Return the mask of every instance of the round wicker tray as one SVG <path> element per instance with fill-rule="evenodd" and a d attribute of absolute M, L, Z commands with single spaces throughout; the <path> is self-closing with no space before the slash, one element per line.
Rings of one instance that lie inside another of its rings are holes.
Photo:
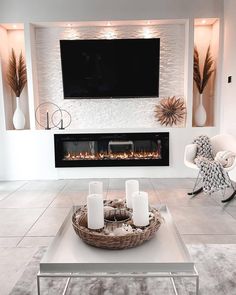
<path fill-rule="evenodd" d="M 97 230 L 92 230 L 87 228 L 87 210 L 86 206 L 82 206 L 72 215 L 72 224 L 75 231 L 78 236 L 86 243 L 93 246 L 105 249 L 125 249 L 135 247 L 140 245 L 146 241 L 151 239 L 160 227 L 163 220 L 158 210 L 154 208 L 150 208 L 150 212 L 152 212 L 152 218 L 148 226 L 139 229 L 134 226 L 131 219 L 126 223 L 130 225 L 134 228 L 134 232 L 123 235 L 116 236 L 114 235 L 109 235 L 106 230 L 110 228 L 110 224 L 105 222 L 105 229 Z M 103 205 L 110 205 L 110 202 L 108 202 Z M 117 227 L 121 226 L 118 223 Z"/>

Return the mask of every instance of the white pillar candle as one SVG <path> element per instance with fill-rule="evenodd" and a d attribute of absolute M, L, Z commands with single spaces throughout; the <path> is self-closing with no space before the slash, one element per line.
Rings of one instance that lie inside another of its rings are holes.
<path fill-rule="evenodd" d="M 138 192 L 134 193 L 132 198 L 133 212 L 133 221 L 135 226 L 139 226 L 139 227 L 143 226 L 147 226 L 149 223 L 149 210 L 148 193 L 144 192 Z"/>
<path fill-rule="evenodd" d="M 99 194 L 103 195 L 103 183 L 99 181 L 92 181 L 94 182 L 90 182 L 89 185 L 89 194 Z"/>
<path fill-rule="evenodd" d="M 101 194 L 89 194 L 87 198 L 87 218 L 88 228 L 91 229 L 100 229 L 104 227 L 104 211 L 103 198 Z"/>
<path fill-rule="evenodd" d="M 126 203 L 128 208 L 132 208 L 132 197 L 133 193 L 138 192 L 139 190 L 139 182 L 136 180 L 127 180 L 125 184 L 126 190 Z"/>

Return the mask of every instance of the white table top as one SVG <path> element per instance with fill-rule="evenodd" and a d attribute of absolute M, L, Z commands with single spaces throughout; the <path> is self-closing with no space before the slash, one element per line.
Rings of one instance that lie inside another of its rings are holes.
<path fill-rule="evenodd" d="M 121 272 L 125 273 L 132 272 L 194 272 L 194 264 L 174 224 L 170 213 L 167 207 L 163 205 L 160 209 L 165 221 L 152 239 L 137 247 L 123 250 L 107 250 L 93 247 L 86 244 L 76 235 L 72 226 L 71 217 L 76 208 L 72 208 L 56 236 L 40 263 L 40 273 L 69 273 L 74 272 L 78 273 L 105 272 Z"/>

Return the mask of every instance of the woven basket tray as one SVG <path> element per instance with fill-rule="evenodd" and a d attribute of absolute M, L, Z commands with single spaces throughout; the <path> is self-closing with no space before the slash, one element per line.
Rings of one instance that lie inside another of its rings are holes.
<path fill-rule="evenodd" d="M 154 208 L 150 209 L 154 216 L 150 221 L 149 225 L 145 227 L 138 231 L 124 235 L 120 236 L 113 236 L 105 234 L 104 230 L 94 231 L 96 230 L 91 230 L 87 228 L 87 210 L 86 206 L 83 206 L 75 212 L 72 217 L 72 224 L 75 231 L 78 236 L 86 243 L 93 246 L 105 249 L 125 249 L 135 247 L 140 245 L 144 242 L 151 239 L 160 227 L 163 220 L 158 210 Z"/>

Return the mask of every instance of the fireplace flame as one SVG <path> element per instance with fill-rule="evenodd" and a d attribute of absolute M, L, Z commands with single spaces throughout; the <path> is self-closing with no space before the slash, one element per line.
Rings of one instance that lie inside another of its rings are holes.
<path fill-rule="evenodd" d="M 104 153 L 100 152 L 100 153 L 93 154 L 86 152 L 69 152 L 65 155 L 63 160 L 69 161 L 78 160 L 145 160 L 160 159 L 161 157 L 160 153 L 157 151 L 153 152 L 149 152 L 144 151 L 140 152 L 132 152 L 112 153 L 108 153 L 104 152 Z"/>

